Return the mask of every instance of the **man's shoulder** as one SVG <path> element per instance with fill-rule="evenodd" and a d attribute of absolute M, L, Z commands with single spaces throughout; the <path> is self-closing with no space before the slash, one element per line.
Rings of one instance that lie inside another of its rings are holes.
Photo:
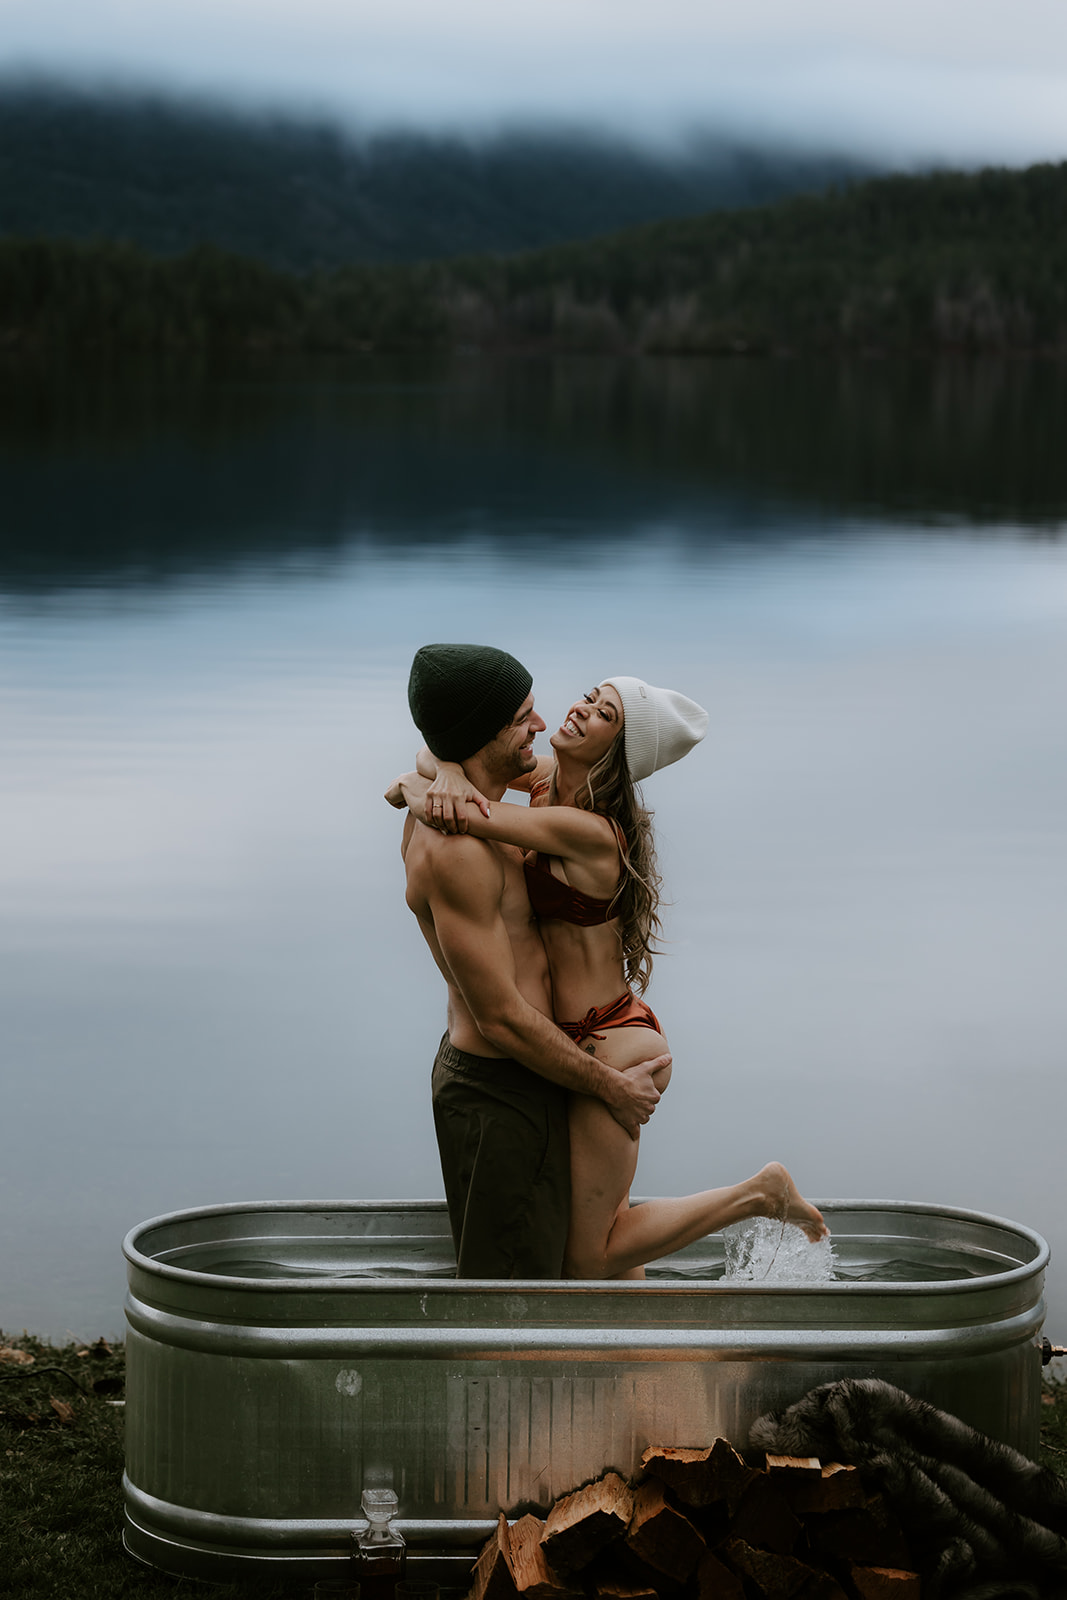
<path fill-rule="evenodd" d="M 500 852 L 491 842 L 468 835 L 445 835 L 430 829 L 419 829 L 418 834 L 413 836 L 405 858 L 409 880 L 416 878 L 425 893 L 431 894 L 436 890 L 454 895 L 468 888 L 473 891 L 498 888 L 503 877 L 504 861 Z"/>

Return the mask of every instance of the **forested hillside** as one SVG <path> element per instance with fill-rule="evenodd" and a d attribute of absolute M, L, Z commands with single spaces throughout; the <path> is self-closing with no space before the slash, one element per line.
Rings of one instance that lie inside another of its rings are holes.
<path fill-rule="evenodd" d="M 576 244 L 506 257 L 480 256 L 408 266 L 357 266 L 303 275 L 277 273 L 258 263 L 205 248 L 176 259 L 154 258 L 125 246 L 0 240 L 0 342 L 10 347 L 136 350 L 258 348 L 354 350 L 447 347 L 699 354 L 844 349 L 910 351 L 969 349 L 1067 353 L 1067 164 L 870 181 L 819 197 L 794 198 L 771 206 L 658 224 Z"/>
<path fill-rule="evenodd" d="M 798 191 L 814 191 L 873 170 L 841 156 L 816 157 L 704 139 L 672 153 L 657 152 L 586 134 L 515 132 L 470 141 L 409 132 L 358 137 L 333 124 L 232 113 L 164 99 L 8 84 L 0 89 L 0 235 L 126 241 L 157 255 L 175 255 L 205 243 L 289 270 L 330 268 L 356 261 L 408 261 L 483 252 L 513 252 L 674 216 L 764 203 Z"/>

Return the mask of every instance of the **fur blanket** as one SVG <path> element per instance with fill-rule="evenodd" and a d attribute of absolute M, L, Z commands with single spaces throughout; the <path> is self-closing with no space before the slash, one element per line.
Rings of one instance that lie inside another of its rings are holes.
<path fill-rule="evenodd" d="M 893 1507 L 914 1552 L 928 1600 L 1067 1600 L 1067 1481 L 931 1405 L 877 1379 L 851 1379 L 818 1387 L 784 1412 L 763 1416 L 752 1426 L 751 1444 L 772 1453 L 812 1456 L 854 1464 Z"/>

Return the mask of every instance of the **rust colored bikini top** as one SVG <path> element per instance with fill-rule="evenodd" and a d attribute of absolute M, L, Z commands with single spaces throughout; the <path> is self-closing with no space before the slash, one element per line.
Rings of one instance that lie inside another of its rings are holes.
<path fill-rule="evenodd" d="M 602 899 L 585 894 L 557 878 L 551 871 L 550 858 L 539 853 L 524 862 L 524 873 L 530 904 L 536 916 L 543 920 L 557 920 L 584 927 L 604 924 L 612 918 L 611 908 L 613 897 Z"/>
<path fill-rule="evenodd" d="M 604 899 L 588 895 L 557 878 L 551 871 L 551 857 L 538 852 L 527 857 L 524 863 L 524 874 L 531 907 L 538 918 L 545 920 L 557 920 L 583 927 L 602 925 L 612 919 L 611 907 L 615 896 Z M 612 821 L 621 849 L 625 852 L 625 839 L 618 824 Z M 531 791 L 535 795 L 548 785 L 543 782 Z"/>

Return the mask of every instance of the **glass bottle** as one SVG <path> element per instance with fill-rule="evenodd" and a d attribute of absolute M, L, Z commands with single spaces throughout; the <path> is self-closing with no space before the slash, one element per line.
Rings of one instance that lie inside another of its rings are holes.
<path fill-rule="evenodd" d="M 362 1508 L 367 1520 L 366 1528 L 351 1535 L 356 1578 L 360 1585 L 361 1600 L 393 1600 L 395 1583 L 404 1576 L 406 1547 L 402 1536 L 392 1523 L 398 1507 L 397 1496 L 392 1489 L 363 1489 Z"/>

